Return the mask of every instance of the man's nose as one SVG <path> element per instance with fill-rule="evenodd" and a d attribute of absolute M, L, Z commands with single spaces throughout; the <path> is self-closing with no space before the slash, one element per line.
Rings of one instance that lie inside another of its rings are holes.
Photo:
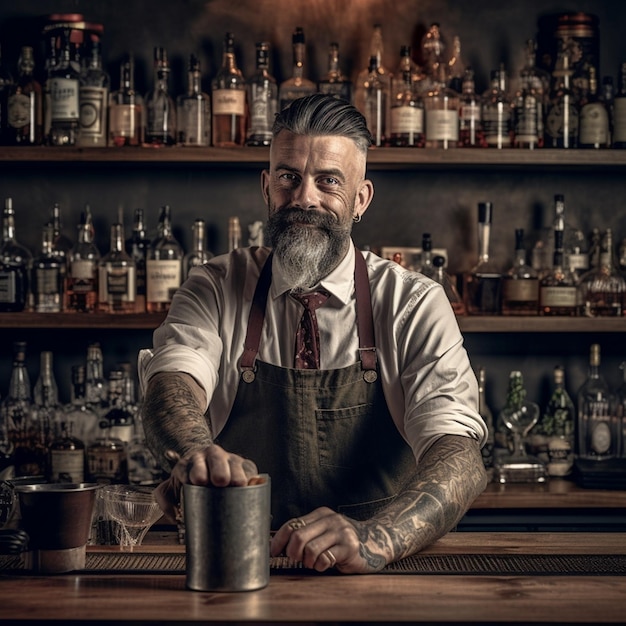
<path fill-rule="evenodd" d="M 293 192 L 293 204 L 299 208 L 304 209 L 313 209 L 319 207 L 319 192 L 314 181 L 303 178 Z"/>

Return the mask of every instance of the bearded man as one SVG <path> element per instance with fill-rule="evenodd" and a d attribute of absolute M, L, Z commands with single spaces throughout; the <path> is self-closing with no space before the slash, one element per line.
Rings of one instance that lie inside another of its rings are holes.
<path fill-rule="evenodd" d="M 357 251 L 351 239 L 352 223 L 360 221 L 373 199 L 373 183 L 366 178 L 366 156 L 372 140 L 363 117 L 349 102 L 318 94 L 297 100 L 276 116 L 268 170 L 261 172 L 262 192 L 268 207 L 267 234 L 271 247 L 240 248 L 196 268 L 174 296 L 165 322 L 154 332 L 153 349 L 140 351 L 139 372 L 144 396 L 143 419 L 148 445 L 171 475 L 158 489 L 162 508 L 170 515 L 178 502 L 182 483 L 242 486 L 259 472 L 270 474 L 272 483 L 272 555 L 284 554 L 319 572 L 335 566 L 342 573 L 375 573 L 391 562 L 418 552 L 454 527 L 487 484 L 480 451 L 487 430 L 477 411 L 477 385 L 454 314 L 440 284 L 369 252 Z"/>

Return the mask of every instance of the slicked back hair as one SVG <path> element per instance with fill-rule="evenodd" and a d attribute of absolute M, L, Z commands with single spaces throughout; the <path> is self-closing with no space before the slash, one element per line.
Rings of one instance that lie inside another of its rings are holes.
<path fill-rule="evenodd" d="M 275 119 L 272 130 L 274 137 L 282 130 L 286 130 L 295 134 L 311 136 L 332 135 L 342 136 L 352 139 L 359 150 L 365 154 L 372 143 L 372 138 L 363 115 L 352 105 L 346 101 L 330 95 L 318 93 L 295 100 L 278 114 Z"/>

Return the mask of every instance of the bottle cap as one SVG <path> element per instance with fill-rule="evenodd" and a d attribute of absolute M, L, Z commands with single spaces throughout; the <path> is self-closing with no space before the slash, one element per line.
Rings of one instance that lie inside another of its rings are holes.
<path fill-rule="evenodd" d="M 487 224 L 492 222 L 493 207 L 493 203 L 489 202 L 482 202 L 478 204 L 478 216 L 479 222 Z"/>

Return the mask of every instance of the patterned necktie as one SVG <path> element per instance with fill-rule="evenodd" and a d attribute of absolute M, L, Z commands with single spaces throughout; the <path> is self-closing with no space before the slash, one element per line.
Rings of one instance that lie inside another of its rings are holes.
<path fill-rule="evenodd" d="M 324 304 L 331 295 L 324 291 L 314 291 L 292 296 L 301 303 L 305 308 L 296 333 L 296 337 L 294 367 L 298 369 L 319 369 L 320 365 L 319 336 L 319 330 L 315 310 Z"/>

